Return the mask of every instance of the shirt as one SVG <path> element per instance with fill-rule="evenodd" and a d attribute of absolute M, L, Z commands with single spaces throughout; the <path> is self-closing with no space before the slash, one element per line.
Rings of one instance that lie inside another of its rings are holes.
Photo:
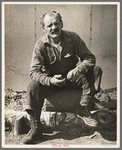
<path fill-rule="evenodd" d="M 47 34 L 46 34 L 41 38 L 39 39 L 35 45 L 33 52 L 31 65 L 30 70 L 30 75 L 31 79 L 39 82 L 43 85 L 46 86 L 50 86 L 50 78 L 57 74 L 61 74 L 65 77 L 69 71 L 75 68 L 75 67 L 79 67 L 81 69 L 81 73 L 85 74 L 86 73 L 87 73 L 89 69 L 95 65 L 96 61 L 95 56 L 91 53 L 82 39 L 74 32 L 66 31 L 62 30 L 61 36 L 60 49 L 58 48 L 53 44 L 51 42 Z M 79 60 L 79 58 L 81 63 L 77 66 Z"/>

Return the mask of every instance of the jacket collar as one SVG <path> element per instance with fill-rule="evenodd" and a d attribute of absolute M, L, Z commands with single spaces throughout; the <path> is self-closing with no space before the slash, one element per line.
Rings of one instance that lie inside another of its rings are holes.
<path fill-rule="evenodd" d="M 48 36 L 48 34 L 45 34 L 42 38 L 42 42 L 43 40 L 44 44 L 48 43 L 46 44 L 50 44 L 50 40 Z"/>

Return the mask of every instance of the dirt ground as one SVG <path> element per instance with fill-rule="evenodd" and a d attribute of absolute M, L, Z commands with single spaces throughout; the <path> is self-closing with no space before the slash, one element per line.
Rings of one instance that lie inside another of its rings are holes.
<path fill-rule="evenodd" d="M 41 137 L 39 141 L 35 141 L 37 142 L 34 144 L 43 145 L 51 145 L 51 147 L 57 146 L 61 146 L 60 145 L 69 147 L 69 145 L 95 145 L 106 146 L 104 145 L 113 146 L 111 145 L 115 146 L 117 144 L 116 137 L 116 132 L 114 131 L 102 129 L 98 130 L 94 129 L 90 129 L 82 130 L 82 128 L 78 126 L 75 125 L 61 124 L 60 125 L 54 128 L 50 129 L 48 129 L 48 133 L 44 133 L 42 137 Z M 21 135 L 13 136 L 15 135 L 11 132 L 6 132 L 5 144 L 12 144 L 16 145 L 20 144 L 21 139 L 26 135 Z"/>
<path fill-rule="evenodd" d="M 89 145 L 93 146 L 98 145 L 102 147 L 102 146 L 106 146 L 108 147 L 113 146 L 113 147 L 117 145 L 117 133 L 115 129 L 114 127 L 114 129 L 106 127 L 102 128 L 81 128 L 80 126 L 72 124 L 66 123 L 61 123 L 55 127 L 45 129 L 45 132 L 42 137 L 40 137 L 39 141 L 36 141 L 35 145 L 42 145 L 40 146 L 49 145 L 53 148 L 60 147 L 70 147 L 70 145 L 76 145 L 78 146 Z M 13 130 L 12 131 L 8 129 L 8 130 L 5 131 L 5 145 L 19 145 L 21 140 L 25 135 L 24 134 L 18 135 L 14 135 Z M 116 93 L 115 89 L 112 93 L 108 91 L 110 98 L 116 100 L 117 96 Z M 19 109 L 18 105 L 20 105 L 20 101 L 19 104 L 17 103 L 16 108 L 14 104 L 14 110 L 15 109 Z M 9 107 L 13 107 L 13 104 L 9 103 Z M 6 107 L 7 110 L 8 108 L 8 107 Z M 6 105 L 8 106 L 8 104 Z"/>

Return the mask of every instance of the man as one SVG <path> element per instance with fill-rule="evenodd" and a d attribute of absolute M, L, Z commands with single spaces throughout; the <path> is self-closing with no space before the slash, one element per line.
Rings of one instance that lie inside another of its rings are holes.
<path fill-rule="evenodd" d="M 95 119 L 91 118 L 89 107 L 89 103 L 92 101 L 92 97 L 100 90 L 100 86 L 102 71 L 100 68 L 95 66 L 96 61 L 94 56 L 88 49 L 85 44 L 82 40 L 77 34 L 73 32 L 63 31 L 63 23 L 62 18 L 60 14 L 53 11 L 47 13 L 43 15 L 41 19 L 42 29 L 45 34 L 41 39 L 39 39 L 34 48 L 31 65 L 30 72 L 30 76 L 32 80 L 28 87 L 27 92 L 27 102 L 25 105 L 26 110 L 30 116 L 30 121 L 31 129 L 27 135 L 22 139 L 23 143 L 30 144 L 37 140 L 42 133 L 42 127 L 40 124 L 40 116 L 42 107 L 44 102 L 44 98 L 53 94 L 63 89 L 80 88 L 82 91 L 82 95 L 80 104 L 75 108 L 74 112 L 84 119 L 85 123 L 89 125 L 94 127 L 97 123 Z M 77 65 L 79 58 L 81 62 Z"/>

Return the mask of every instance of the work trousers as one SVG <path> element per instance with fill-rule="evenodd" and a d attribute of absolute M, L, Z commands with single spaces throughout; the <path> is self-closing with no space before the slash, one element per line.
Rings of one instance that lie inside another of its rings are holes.
<path fill-rule="evenodd" d="M 74 82 L 67 81 L 65 85 L 63 87 L 59 87 L 51 85 L 52 86 L 44 86 L 38 82 L 32 80 L 29 85 L 27 89 L 27 100 L 24 104 L 25 110 L 29 110 L 28 109 L 32 110 L 37 114 L 41 114 L 41 111 L 44 101 L 45 98 L 53 95 L 57 92 L 69 89 L 80 89 L 82 92 L 81 96 L 86 94 L 90 94 L 92 92 L 99 92 L 100 88 L 101 79 L 102 75 L 102 71 L 100 67 L 98 66 L 94 66 L 96 67 L 91 68 L 85 75 L 83 74 Z M 87 105 L 88 101 L 86 99 L 85 102 L 81 100 L 80 104 L 82 105 L 82 103 L 86 105 Z"/>

